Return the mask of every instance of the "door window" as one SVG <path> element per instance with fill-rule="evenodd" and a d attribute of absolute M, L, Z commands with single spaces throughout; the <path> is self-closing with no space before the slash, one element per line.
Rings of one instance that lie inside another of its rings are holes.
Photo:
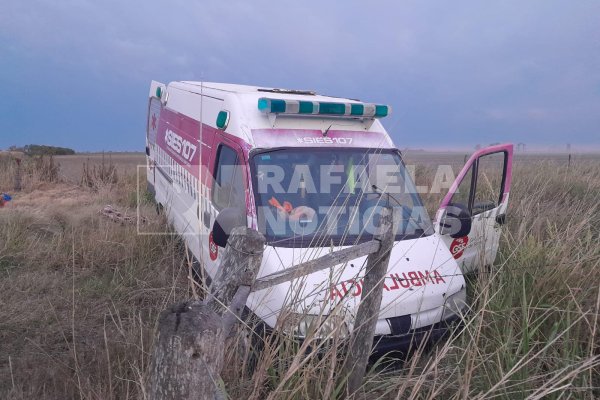
<path fill-rule="evenodd" d="M 497 207 L 500 203 L 502 199 L 504 182 L 506 159 L 506 152 L 497 152 L 480 156 L 468 170 L 451 199 L 450 203 L 455 204 L 461 204 L 467 207 L 473 216 Z M 473 183 L 473 174 L 476 170 L 476 178 Z"/>
<path fill-rule="evenodd" d="M 470 204 L 470 198 L 472 183 L 473 169 L 473 165 L 468 171 L 463 178 L 458 187 L 456 191 L 452 197 L 451 204 L 459 204 L 463 205 L 468 208 Z"/>
<path fill-rule="evenodd" d="M 218 150 L 215 172 L 215 179 L 212 194 L 212 200 L 215 207 L 219 210 L 230 207 L 237 207 L 246 210 L 245 197 L 245 187 L 242 167 L 240 164 L 240 159 L 235 151 L 231 148 L 225 145 L 221 145 Z"/>
<path fill-rule="evenodd" d="M 471 215 L 476 215 L 494 208 L 500 204 L 503 195 L 502 191 L 505 162 L 505 152 L 498 152 L 481 156 L 477 162 L 477 177 Z"/>

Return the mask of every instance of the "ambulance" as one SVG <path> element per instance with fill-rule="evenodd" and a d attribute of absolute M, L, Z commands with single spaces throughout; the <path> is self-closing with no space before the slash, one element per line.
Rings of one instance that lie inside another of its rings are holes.
<path fill-rule="evenodd" d="M 478 150 L 469 158 L 431 219 L 400 152 L 380 122 L 392 112 L 388 105 L 321 95 L 311 91 L 191 81 L 164 83 L 152 81 L 149 94 L 146 143 L 148 188 L 207 275 L 214 278 L 225 253 L 227 237 L 233 225 L 243 225 L 261 232 L 267 238 L 259 278 L 347 247 L 373 240 L 383 207 L 393 210 L 395 236 L 375 330 L 379 350 L 401 347 L 424 336 L 434 338 L 446 332 L 448 323 L 460 319 L 466 307 L 465 274 L 494 263 L 509 198 L 513 145 L 496 145 Z M 362 293 L 366 256 L 355 260 L 250 294 L 246 307 L 268 327 L 302 338 L 317 323 L 320 335 L 327 336 L 331 331 L 350 332 Z"/>

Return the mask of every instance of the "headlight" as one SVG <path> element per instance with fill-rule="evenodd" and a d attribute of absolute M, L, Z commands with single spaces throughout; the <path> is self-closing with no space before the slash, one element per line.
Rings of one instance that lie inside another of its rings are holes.
<path fill-rule="evenodd" d="M 321 315 L 293 313 L 281 314 L 279 324 L 284 332 L 301 337 L 312 336 L 320 338 L 332 337 L 336 335 L 340 337 L 347 337 L 349 333 L 348 325 L 343 316 L 337 315 Z"/>
<path fill-rule="evenodd" d="M 463 288 L 455 293 L 447 297 L 445 302 L 442 316 L 442 320 L 447 319 L 455 315 L 462 315 L 462 311 L 466 306 L 466 290 L 467 289 Z"/>

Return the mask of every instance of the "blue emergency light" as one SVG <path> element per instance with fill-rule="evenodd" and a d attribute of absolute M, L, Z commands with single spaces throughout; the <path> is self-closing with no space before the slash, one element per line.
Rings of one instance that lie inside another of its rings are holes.
<path fill-rule="evenodd" d="M 317 115 L 342 116 L 364 118 L 380 118 L 385 117 L 391 113 L 391 107 L 385 105 L 381 105 L 369 103 L 356 103 L 328 102 L 297 100 L 290 100 L 267 98 L 263 97 L 258 99 L 258 108 L 260 112 L 275 114 Z"/>

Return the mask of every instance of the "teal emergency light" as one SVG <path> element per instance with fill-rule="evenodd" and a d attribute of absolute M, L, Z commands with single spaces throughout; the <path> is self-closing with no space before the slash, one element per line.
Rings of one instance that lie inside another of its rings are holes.
<path fill-rule="evenodd" d="M 258 107 L 259 111 L 269 114 L 316 115 L 365 118 L 381 118 L 385 117 L 391 113 L 391 106 L 368 103 L 323 102 L 317 101 L 291 100 L 278 99 L 262 97 L 258 99 Z"/>

